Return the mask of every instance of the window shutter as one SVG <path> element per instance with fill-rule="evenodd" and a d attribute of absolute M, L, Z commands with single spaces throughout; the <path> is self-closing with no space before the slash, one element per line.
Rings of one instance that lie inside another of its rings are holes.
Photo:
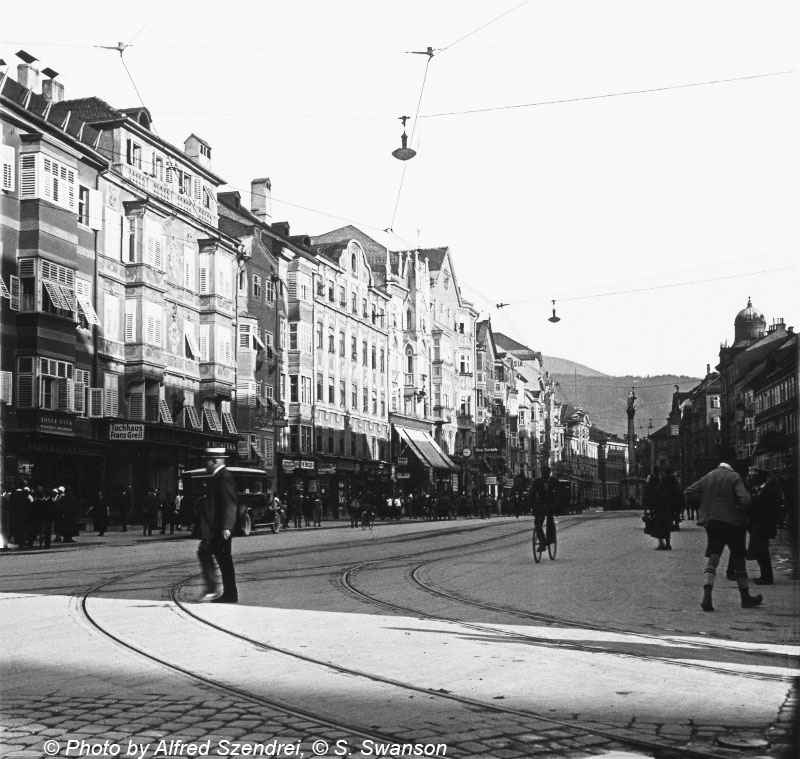
<path fill-rule="evenodd" d="M 2 175 L 0 179 L 2 190 L 14 191 L 15 187 L 15 178 L 14 174 L 15 166 L 15 151 L 13 147 L 8 145 L 3 145 L 0 156 Z"/>
<path fill-rule="evenodd" d="M 2 371 L 0 374 L 0 402 L 10 404 L 13 402 L 13 374 L 9 371 Z"/>
<path fill-rule="evenodd" d="M 189 246 L 184 246 L 184 261 L 183 284 L 184 287 L 194 292 L 196 284 L 196 259 L 194 250 Z"/>
<path fill-rule="evenodd" d="M 21 289 L 20 278 L 14 275 L 10 275 L 10 309 L 13 311 L 19 311 L 21 303 Z"/>
<path fill-rule="evenodd" d="M 145 395 L 144 391 L 138 391 L 136 392 L 131 392 L 129 396 L 128 411 L 128 419 L 144 420 L 145 399 Z"/>
<path fill-rule="evenodd" d="M 193 177 L 193 196 L 195 201 L 199 203 L 202 199 L 202 185 L 201 181 L 199 177 Z"/>
<path fill-rule="evenodd" d="M 208 349 L 209 335 L 209 325 L 200 325 L 199 334 L 199 344 L 200 360 L 207 363 L 209 353 Z"/>
<path fill-rule="evenodd" d="M 57 410 L 69 411 L 73 410 L 73 381 L 66 378 L 58 380 L 56 388 L 57 394 Z"/>
<path fill-rule="evenodd" d="M 103 334 L 106 339 L 115 341 L 119 341 L 119 299 L 115 296 L 107 294 L 104 297 L 104 323 Z"/>
<path fill-rule="evenodd" d="M 212 408 L 204 408 L 204 414 L 209 430 L 217 432 L 222 432 L 222 425 L 216 410 Z"/>
<path fill-rule="evenodd" d="M 88 388 L 88 403 L 87 416 L 90 418 L 102 418 L 104 413 L 104 392 L 102 388 Z"/>
<path fill-rule="evenodd" d="M 161 422 L 168 424 L 173 424 L 172 415 L 168 405 L 167 400 L 163 398 L 159 400 L 159 416 Z"/>
<path fill-rule="evenodd" d="M 125 303 L 125 342 L 136 342 L 136 320 L 137 302 L 131 299 L 127 299 Z"/>
<path fill-rule="evenodd" d="M 103 206 L 102 193 L 97 190 L 89 189 L 89 227 L 94 230 L 101 230 L 103 227 Z"/>
<path fill-rule="evenodd" d="M 17 408 L 32 408 L 36 405 L 34 376 L 32 373 L 26 374 L 19 373 L 17 377 L 17 400 L 16 404 Z"/>
<path fill-rule="evenodd" d="M 202 424 L 196 409 L 193 405 L 185 405 L 186 416 L 190 425 L 194 429 L 199 430 L 202 428 Z"/>
<path fill-rule="evenodd" d="M 210 292 L 209 285 L 209 278 L 210 272 L 209 261 L 209 257 L 206 253 L 199 256 L 199 290 L 200 294 L 207 294 Z"/>
<path fill-rule="evenodd" d="M 238 434 L 238 432 L 234 421 L 231 412 L 223 411 L 222 414 L 222 418 L 229 434 L 236 435 Z"/>
<path fill-rule="evenodd" d="M 38 154 L 29 153 L 21 155 L 20 160 L 20 199 L 36 198 L 39 195 L 38 184 L 38 158 Z"/>
<path fill-rule="evenodd" d="M 297 299 L 297 272 L 288 272 L 287 285 L 288 294 L 290 299 Z"/>
<path fill-rule="evenodd" d="M 77 380 L 73 382 L 73 409 L 75 413 L 83 416 L 86 412 L 86 393 L 87 387 L 85 383 Z"/>
<path fill-rule="evenodd" d="M 163 270 L 163 231 L 160 225 L 151 219 L 145 222 L 145 263 L 159 270 Z"/>
<path fill-rule="evenodd" d="M 104 392 L 104 415 L 107 417 L 115 417 L 119 416 L 119 391 L 115 388 L 107 388 Z"/>

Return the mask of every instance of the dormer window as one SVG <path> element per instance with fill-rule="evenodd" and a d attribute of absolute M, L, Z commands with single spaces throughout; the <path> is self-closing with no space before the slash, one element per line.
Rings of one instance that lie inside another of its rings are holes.
<path fill-rule="evenodd" d="M 210 160 L 211 150 L 208 146 L 201 143 L 199 146 L 199 151 L 200 155 Z"/>

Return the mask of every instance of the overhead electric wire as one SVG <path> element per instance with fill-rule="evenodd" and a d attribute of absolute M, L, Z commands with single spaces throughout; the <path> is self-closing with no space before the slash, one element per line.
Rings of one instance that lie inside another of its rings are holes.
<path fill-rule="evenodd" d="M 622 91 L 595 95 L 534 102 L 530 103 L 488 107 L 475 109 L 427 114 L 420 115 L 421 119 L 492 112 L 561 104 L 651 93 L 688 88 L 743 81 L 762 78 L 780 76 L 797 73 L 794 70 L 786 70 L 774 72 L 722 79 L 665 86 L 638 90 Z"/>
<path fill-rule="evenodd" d="M 446 51 L 469 37 L 486 28 L 500 19 L 522 7 L 530 2 L 530 0 L 524 0 L 524 1 L 509 9 L 485 23 L 441 49 L 437 51 L 437 55 Z"/>
<path fill-rule="evenodd" d="M 165 7 L 166 3 L 163 3 L 148 19 L 131 38 L 127 44 L 129 47 L 133 42 L 141 33 Z"/>

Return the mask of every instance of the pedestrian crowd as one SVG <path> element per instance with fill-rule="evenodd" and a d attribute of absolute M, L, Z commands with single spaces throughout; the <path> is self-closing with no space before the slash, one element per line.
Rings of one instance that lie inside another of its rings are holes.
<path fill-rule="evenodd" d="M 17 482 L 13 487 L 2 494 L 2 509 L 3 519 L 2 530 L 4 547 L 10 542 L 22 549 L 35 547 L 50 548 L 52 542 L 74 543 L 77 535 L 79 514 L 73 492 L 67 485 L 61 485 L 48 490 L 39 484 L 31 487 L 25 479 Z"/>

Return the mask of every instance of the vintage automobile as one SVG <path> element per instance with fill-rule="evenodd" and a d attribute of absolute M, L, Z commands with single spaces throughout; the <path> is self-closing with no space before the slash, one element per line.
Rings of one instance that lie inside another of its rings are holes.
<path fill-rule="evenodd" d="M 247 536 L 259 526 L 269 526 L 273 533 L 278 533 L 282 526 L 285 515 L 283 506 L 276 510 L 267 488 L 267 474 L 261 470 L 234 466 L 228 468 L 236 482 L 238 497 L 238 510 L 235 534 Z M 195 469 L 182 472 L 183 494 L 184 501 L 193 506 L 198 499 L 204 497 L 206 485 L 210 475 L 205 469 Z"/>

